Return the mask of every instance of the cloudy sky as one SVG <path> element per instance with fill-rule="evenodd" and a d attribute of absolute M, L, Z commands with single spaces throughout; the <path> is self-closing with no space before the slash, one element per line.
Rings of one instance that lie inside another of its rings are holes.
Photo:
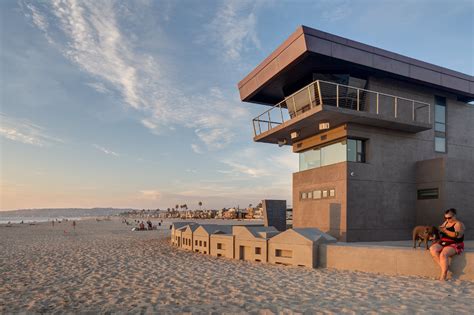
<path fill-rule="evenodd" d="M 251 119 L 264 109 L 261 105 L 240 103 L 236 84 L 298 27 L 302 24 L 469 74 L 474 74 L 474 1 L 347 1 L 343 0 L 321 1 L 216 1 L 140 0 L 132 1 L 82 0 L 20 1 L 0 0 L 0 90 L 0 209 L 56 207 L 104 207 L 167 208 L 179 202 L 197 206 L 199 200 L 209 207 L 245 206 L 265 198 L 287 199 L 291 205 L 291 173 L 297 169 L 297 157 L 287 148 L 252 142 Z"/>

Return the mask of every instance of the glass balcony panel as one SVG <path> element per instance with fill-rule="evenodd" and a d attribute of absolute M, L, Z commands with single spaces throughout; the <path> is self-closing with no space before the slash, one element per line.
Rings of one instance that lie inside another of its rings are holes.
<path fill-rule="evenodd" d="M 337 106 L 338 87 L 334 84 L 324 84 L 324 82 L 320 82 L 320 84 L 322 103 L 325 105 Z M 340 91 L 340 86 L 339 89 Z M 344 91 L 346 90 L 345 88 Z"/>
<path fill-rule="evenodd" d="M 297 115 L 298 115 L 307 111 L 311 108 L 311 103 L 309 98 L 308 89 L 304 89 L 297 93 L 293 96 L 294 102 L 294 107 L 295 105 Z"/>

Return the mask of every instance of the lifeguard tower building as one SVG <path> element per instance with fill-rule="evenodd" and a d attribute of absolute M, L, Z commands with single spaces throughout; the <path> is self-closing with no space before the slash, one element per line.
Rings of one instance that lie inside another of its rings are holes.
<path fill-rule="evenodd" d="M 291 145 L 294 153 L 299 155 L 299 171 L 293 174 L 293 224 L 294 228 L 315 227 L 343 241 L 407 240 L 414 225 L 437 225 L 442 222 L 444 209 L 454 207 L 459 210 L 459 216 L 469 228 L 465 237 L 474 238 L 474 106 L 469 104 L 474 98 L 474 77 L 310 28 L 301 26 L 269 56 L 238 84 L 242 101 L 262 104 L 262 113 L 253 119 L 254 141 L 283 146 Z"/>

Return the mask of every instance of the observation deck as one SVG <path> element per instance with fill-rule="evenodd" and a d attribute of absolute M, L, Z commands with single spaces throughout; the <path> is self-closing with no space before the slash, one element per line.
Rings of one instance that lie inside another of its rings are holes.
<path fill-rule="evenodd" d="M 281 101 L 253 119 L 254 140 L 258 142 L 274 143 L 280 145 L 289 144 L 320 132 L 321 127 L 330 128 L 347 123 L 354 123 L 402 131 L 412 133 L 418 133 L 432 128 L 431 115 L 431 105 L 424 102 L 379 92 L 320 80 L 316 80 Z"/>

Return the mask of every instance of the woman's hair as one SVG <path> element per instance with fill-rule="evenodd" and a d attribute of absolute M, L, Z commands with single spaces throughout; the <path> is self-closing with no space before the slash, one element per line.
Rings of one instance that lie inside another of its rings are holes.
<path fill-rule="evenodd" d="M 450 212 L 454 214 L 455 216 L 457 214 L 457 210 L 454 208 L 449 208 L 451 209 L 447 209 L 445 212 L 445 214 L 448 214 Z"/>

